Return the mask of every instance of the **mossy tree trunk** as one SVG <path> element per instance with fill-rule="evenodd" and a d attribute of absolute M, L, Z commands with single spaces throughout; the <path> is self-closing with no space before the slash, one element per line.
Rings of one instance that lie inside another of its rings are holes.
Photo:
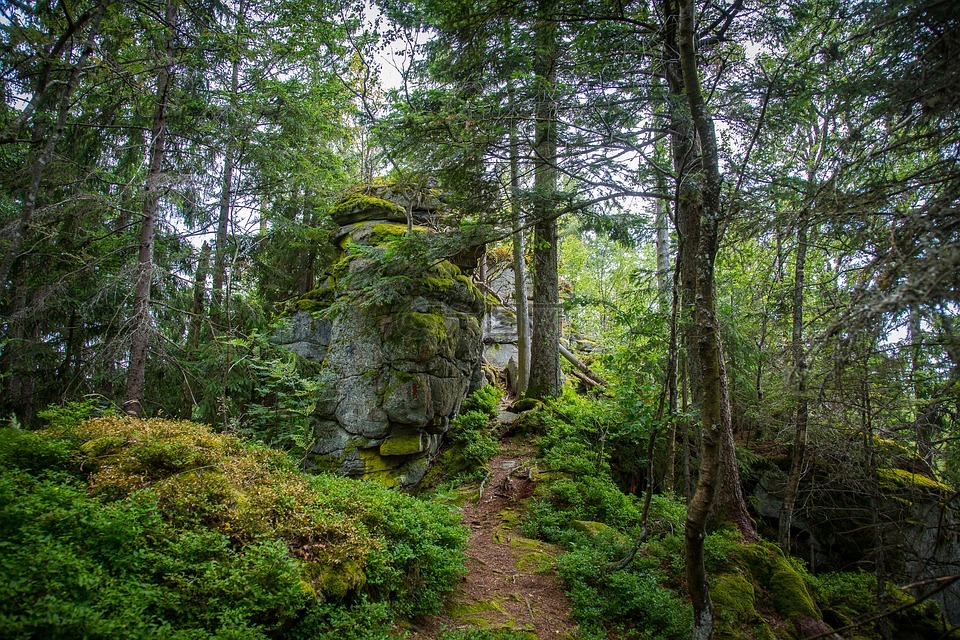
<path fill-rule="evenodd" d="M 714 267 L 719 245 L 719 230 L 722 213 L 720 199 L 721 179 L 714 123 L 707 109 L 700 82 L 695 37 L 696 11 L 692 0 L 663 0 L 664 30 L 664 69 L 673 100 L 671 104 L 672 144 L 675 164 L 681 177 L 677 194 L 677 226 L 681 241 L 681 287 L 687 312 L 686 342 L 689 352 L 688 370 L 691 374 L 695 405 L 699 408 L 701 428 L 700 467 L 696 490 L 689 503 L 685 529 L 685 572 L 694 615 L 691 639 L 706 639 L 712 636 L 714 620 L 705 567 L 704 548 L 706 526 L 721 486 L 726 485 L 727 491 L 736 490 L 733 500 L 734 511 L 742 499 L 732 443 L 732 428 L 717 314 Z M 733 514 L 725 502 L 726 514 L 752 534 L 752 522 L 741 522 L 741 514 Z"/>
<path fill-rule="evenodd" d="M 535 28 L 534 70 L 536 77 L 536 113 L 534 155 L 534 214 L 536 222 L 534 230 L 534 278 L 533 282 L 531 368 L 527 394 L 531 397 L 542 399 L 558 396 L 561 390 L 559 344 L 560 332 L 560 316 L 558 282 L 558 238 L 556 214 L 557 202 L 557 136 L 556 63 L 558 55 L 558 29 L 555 0 L 539 0 Z"/>

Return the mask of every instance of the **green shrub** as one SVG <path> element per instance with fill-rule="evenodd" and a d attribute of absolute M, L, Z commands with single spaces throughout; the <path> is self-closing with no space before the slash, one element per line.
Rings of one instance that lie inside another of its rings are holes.
<path fill-rule="evenodd" d="M 607 569 L 612 558 L 601 550 L 587 547 L 562 555 L 558 560 L 558 570 L 565 581 L 574 606 L 574 613 L 579 623 L 588 631 L 605 638 L 610 631 L 620 638 L 677 639 L 688 636 L 692 620 L 691 612 L 686 602 L 673 591 L 661 585 L 653 564 L 640 559 L 625 570 L 612 572 Z"/>
<path fill-rule="evenodd" d="M 471 394 L 465 399 L 461 408 L 461 413 L 476 411 L 482 412 L 491 418 L 497 417 L 499 403 L 503 396 L 504 392 L 499 388 L 490 384 L 486 384 Z"/>
<path fill-rule="evenodd" d="M 251 445 L 192 423 L 111 416 L 33 433 L 4 428 L 0 435 L 0 637 L 181 638 L 387 638 L 395 616 L 431 614 L 462 575 L 465 532 L 448 508 L 389 491 L 379 485 L 332 477 L 310 477 L 296 471 L 285 454 Z"/>
<path fill-rule="evenodd" d="M 72 454 L 72 449 L 69 442 L 44 436 L 39 434 L 10 427 L 0 428 L 0 468 L 15 468 L 37 473 L 50 470 L 61 470 L 66 469 Z"/>
<path fill-rule="evenodd" d="M 319 493 L 321 506 L 333 512 L 350 513 L 354 522 L 361 525 L 368 533 L 382 541 L 369 554 L 366 567 L 366 592 L 372 597 L 391 599 L 395 610 L 402 615 L 413 616 L 428 614 L 440 608 L 443 599 L 465 572 L 464 556 L 460 552 L 466 545 L 466 530 L 461 526 L 459 513 L 442 504 L 412 497 L 386 488 L 375 482 L 351 482 L 332 475 L 320 475 L 313 478 L 313 485 Z"/>
<path fill-rule="evenodd" d="M 641 511 L 636 499 L 622 493 L 608 477 L 588 475 L 573 477 L 563 477 L 551 483 L 547 491 L 541 493 L 531 506 L 529 513 L 522 526 L 527 535 L 540 537 L 553 542 L 561 542 L 572 520 L 584 520 L 597 521 L 622 531 L 630 530 L 639 524 Z"/>
<path fill-rule="evenodd" d="M 51 428 L 58 429 L 64 429 L 74 427 L 89 419 L 109 412 L 102 408 L 96 400 L 89 398 L 80 401 L 67 403 L 63 405 L 51 405 L 37 413 L 38 418 Z"/>
<path fill-rule="evenodd" d="M 488 428 L 490 417 L 487 413 L 475 409 L 460 414 L 454 418 L 446 435 L 446 446 L 417 489 L 422 492 L 430 491 L 441 485 L 470 482 L 483 477 L 488 462 L 498 451 L 498 442 Z"/>

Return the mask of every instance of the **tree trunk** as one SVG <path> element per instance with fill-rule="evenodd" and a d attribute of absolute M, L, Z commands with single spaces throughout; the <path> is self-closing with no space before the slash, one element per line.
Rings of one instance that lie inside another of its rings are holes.
<path fill-rule="evenodd" d="M 676 481 L 676 451 L 678 404 L 678 393 L 677 382 L 679 353 L 677 332 L 678 328 L 677 324 L 679 308 L 677 281 L 678 272 L 675 268 L 672 286 L 670 288 L 669 338 L 666 381 L 668 400 L 668 421 L 664 476 L 664 490 L 668 492 L 674 492 Z"/>
<path fill-rule="evenodd" d="M 157 77 L 157 101 L 153 117 L 148 168 L 142 215 L 136 285 L 131 323 L 132 327 L 131 344 L 125 395 L 124 412 L 142 417 L 146 362 L 152 323 L 150 311 L 151 287 L 153 267 L 154 239 L 157 221 L 166 139 L 166 115 L 170 88 L 173 81 L 177 10 L 176 0 L 166 0 L 165 23 L 168 33 L 163 61 Z"/>
<path fill-rule="evenodd" d="M 691 123 L 699 148 L 699 177 L 683 174 L 679 200 L 678 227 L 683 236 L 684 264 L 686 287 L 694 280 L 693 322 L 688 340 L 691 356 L 690 369 L 697 372 L 694 382 L 694 400 L 699 406 L 702 429 L 699 477 L 696 490 L 688 506 L 685 530 L 685 567 L 688 589 L 694 611 L 691 639 L 711 638 L 714 620 L 704 561 L 704 543 L 707 521 L 725 474 L 721 473 L 721 459 L 724 454 L 725 442 L 731 432 L 728 395 L 724 393 L 725 377 L 717 317 L 714 268 L 718 247 L 719 225 L 721 216 L 720 197 L 721 180 L 713 120 L 707 111 L 700 83 L 695 45 L 695 10 L 693 0 L 679 0 L 677 5 L 665 0 L 664 5 L 667 24 L 665 53 L 668 80 L 675 96 L 685 95 Z M 673 113 L 675 126 L 683 120 L 680 114 Z M 676 142 L 683 130 L 678 127 L 673 138 Z M 675 156 L 675 162 L 682 162 L 683 157 Z M 733 458 L 733 450 L 725 454 Z M 688 271 L 695 268 L 693 277 Z"/>
<path fill-rule="evenodd" d="M 532 322 L 531 369 L 527 392 L 530 397 L 544 399 L 558 396 L 561 391 L 559 344 L 560 332 L 560 315 L 558 281 L 558 237 L 556 215 L 557 172 L 556 168 L 557 136 L 556 67 L 558 52 L 558 33 L 554 0 L 539 0 L 535 28 L 535 47 L 534 68 L 537 90 L 534 159 L 534 214 L 536 222 L 534 230 L 534 272 Z"/>
<path fill-rule="evenodd" d="M 515 392 L 518 397 L 526 394 L 530 373 L 529 314 L 528 310 L 526 284 L 527 279 L 520 203 L 519 142 L 517 132 L 517 117 L 512 83 L 507 86 L 510 118 L 509 147 L 510 171 L 510 191 L 511 223 L 513 228 L 512 243 L 512 257 L 514 268 L 514 295 L 517 329 L 517 345 L 518 351 L 516 387 Z"/>
<path fill-rule="evenodd" d="M 195 278 L 193 300 L 186 347 L 189 353 L 195 352 L 199 345 L 199 340 L 203 322 L 206 287 L 206 277 L 209 270 L 209 264 L 211 249 L 208 243 L 204 241 L 197 263 Z"/>
<path fill-rule="evenodd" d="M 792 345 L 794 373 L 796 377 L 796 406 L 793 445 L 790 470 L 788 475 L 779 522 L 779 538 L 781 546 L 785 552 L 790 552 L 791 538 L 790 533 L 797 494 L 805 458 L 808 417 L 808 400 L 806 396 L 806 387 L 807 365 L 803 338 L 804 288 L 808 225 L 806 211 L 803 210 L 797 223 L 797 251 L 796 255 L 793 294 L 792 327 Z"/>
<path fill-rule="evenodd" d="M 211 306 L 215 321 L 219 322 L 224 295 L 224 285 L 226 278 L 229 227 L 231 215 L 233 184 L 235 165 L 235 146 L 232 128 L 235 124 L 233 116 L 239 89 L 239 54 L 235 54 L 232 64 L 231 83 L 229 101 L 229 110 L 227 118 L 228 139 L 224 155 L 224 163 L 221 181 L 218 222 L 215 243 L 213 276 L 211 298 Z"/>

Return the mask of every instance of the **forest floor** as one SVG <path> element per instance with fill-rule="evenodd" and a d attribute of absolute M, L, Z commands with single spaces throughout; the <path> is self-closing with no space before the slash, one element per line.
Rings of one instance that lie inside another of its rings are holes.
<path fill-rule="evenodd" d="M 497 455 L 490 461 L 490 472 L 482 483 L 464 487 L 471 492 L 462 506 L 462 521 L 469 529 L 467 573 L 443 611 L 434 617 L 417 620 L 411 629 L 413 640 L 435 640 L 442 632 L 466 629 L 511 630 L 521 637 L 540 640 L 576 637 L 576 626 L 572 619 L 570 601 L 564 592 L 556 568 L 557 547 L 524 537 L 516 527 L 525 502 L 533 493 L 538 473 L 534 463 L 534 449 L 531 444 L 516 440 L 503 440 Z"/>

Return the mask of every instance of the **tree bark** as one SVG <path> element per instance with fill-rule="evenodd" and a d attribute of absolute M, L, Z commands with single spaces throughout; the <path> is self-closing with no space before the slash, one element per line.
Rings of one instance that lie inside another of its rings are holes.
<path fill-rule="evenodd" d="M 215 243 L 213 276 L 212 280 L 211 305 L 215 321 L 219 321 L 224 295 L 224 284 L 226 280 L 226 264 L 227 260 L 229 227 L 231 216 L 233 185 L 235 166 L 235 143 L 232 128 L 235 124 L 233 114 L 235 110 L 239 87 L 239 73 L 240 67 L 239 54 L 236 54 L 232 62 L 230 91 L 227 119 L 227 131 L 228 139 L 224 153 L 224 163 L 221 179 L 221 186 L 218 221 Z M 244 7 L 241 2 L 240 12 Z"/>
<path fill-rule="evenodd" d="M 199 340 L 203 322 L 206 287 L 206 278 L 209 271 L 209 263 L 211 252 L 209 244 L 204 241 L 198 258 L 196 271 L 193 296 L 186 348 L 188 352 L 195 352 L 199 345 Z"/>
<path fill-rule="evenodd" d="M 692 323 L 687 340 L 690 357 L 688 371 L 696 372 L 693 381 L 694 401 L 699 407 L 701 426 L 700 472 L 695 493 L 689 503 L 685 529 L 685 567 L 688 589 L 694 611 L 691 639 L 711 638 L 714 620 L 704 561 L 704 541 L 707 523 L 721 484 L 740 486 L 738 478 L 727 478 L 731 462 L 735 474 L 735 457 L 732 448 L 732 428 L 717 314 L 714 267 L 719 244 L 721 179 L 714 123 L 707 110 L 700 82 L 695 44 L 695 9 L 693 0 L 664 0 L 664 14 L 666 18 L 665 69 L 673 97 L 685 96 L 689 126 L 675 101 L 672 115 L 675 164 L 684 165 L 690 151 L 695 152 L 699 160 L 686 172 L 677 172 L 682 177 L 678 193 L 678 230 L 682 239 L 682 286 L 688 302 L 692 292 Z M 691 143 L 691 132 L 695 134 L 696 148 Z M 728 464 L 720 466 L 723 457 L 728 457 Z"/>
<path fill-rule="evenodd" d="M 539 0 L 535 28 L 535 46 L 534 69 L 536 77 L 536 113 L 534 159 L 534 214 L 536 222 L 534 230 L 534 274 L 532 314 L 531 372 L 527 392 L 530 397 L 544 399 L 558 396 L 561 391 L 559 344 L 560 332 L 560 315 L 558 281 L 558 237 L 556 215 L 557 168 L 557 142 L 556 63 L 558 53 L 558 31 L 555 13 L 555 0 Z"/>
<path fill-rule="evenodd" d="M 130 352 L 125 395 L 124 411 L 129 414 L 142 416 L 145 385 L 145 370 L 152 325 L 150 309 L 154 246 L 166 144 L 166 116 L 170 89 L 173 83 L 177 9 L 176 0 L 167 0 L 165 10 L 165 22 L 168 32 L 163 60 L 157 78 L 156 101 L 151 132 L 151 141 L 142 215 L 135 294 L 131 322 L 132 328 Z"/>
<path fill-rule="evenodd" d="M 791 528 L 798 490 L 805 458 L 808 418 L 808 401 L 806 394 L 807 363 L 803 340 L 804 289 L 806 255 L 808 243 L 808 223 L 805 209 L 797 222 L 797 247 L 794 276 L 792 322 L 792 345 L 794 374 L 796 378 L 796 405 L 791 463 L 784 494 L 784 501 L 780 511 L 779 528 L 779 540 L 784 551 L 789 553 L 791 544 Z"/>
<path fill-rule="evenodd" d="M 509 145 L 510 175 L 510 198 L 511 222 L 513 230 L 512 241 L 512 257 L 514 268 L 514 295 L 517 329 L 517 345 L 518 349 L 517 376 L 515 392 L 518 397 L 526 394 L 530 373 L 530 357 L 529 316 L 526 286 L 527 277 L 520 203 L 519 150 L 516 108 L 512 83 L 507 86 L 510 118 Z"/>

